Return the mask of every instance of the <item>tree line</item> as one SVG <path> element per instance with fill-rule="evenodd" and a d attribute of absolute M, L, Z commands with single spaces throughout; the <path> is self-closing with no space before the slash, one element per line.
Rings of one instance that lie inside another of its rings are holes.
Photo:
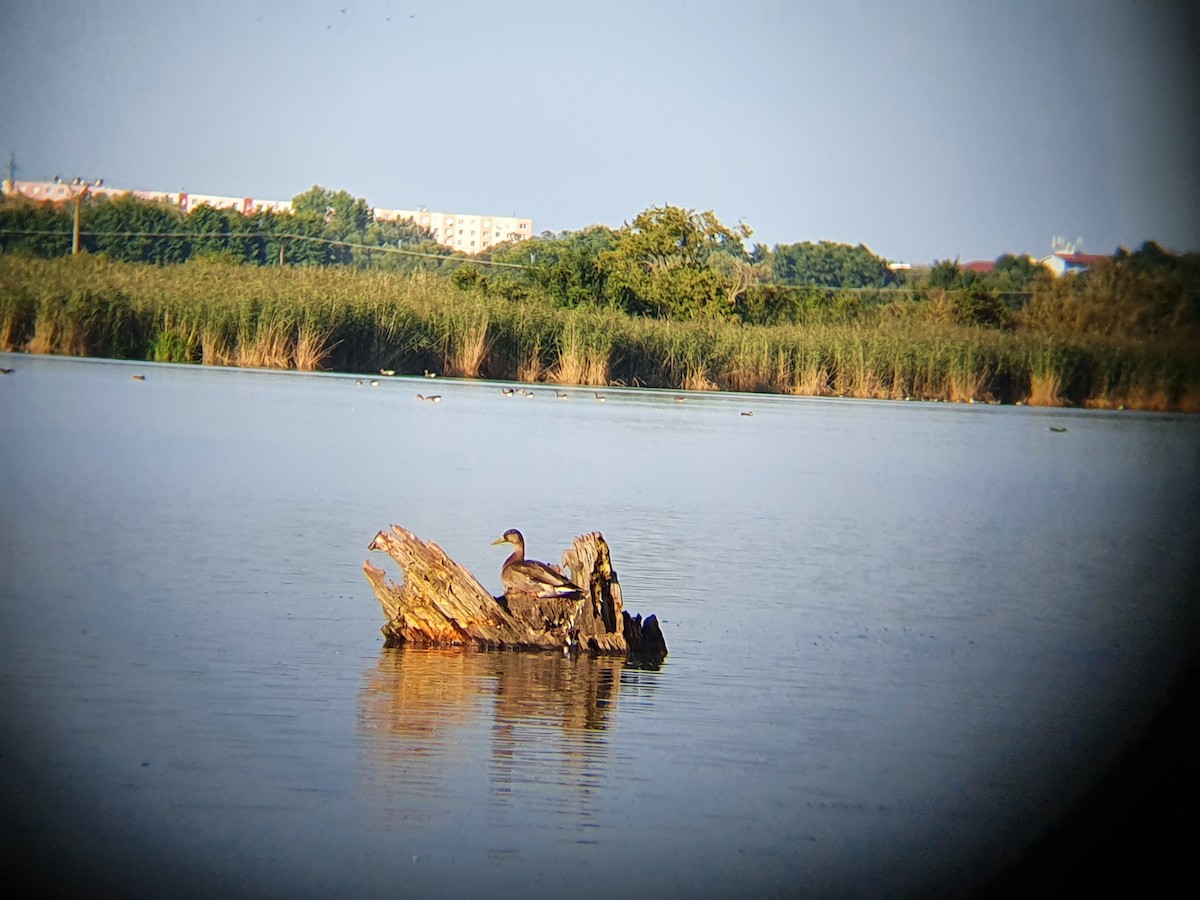
<path fill-rule="evenodd" d="M 437 243 L 429 230 L 410 221 L 375 221 L 365 201 L 344 191 L 333 191 L 317 185 L 293 198 L 291 212 L 243 212 L 200 205 L 187 212 L 169 202 L 137 199 L 131 195 L 84 197 L 80 211 L 81 250 L 121 261 L 163 265 L 183 263 L 195 258 L 212 258 L 253 265 L 306 265 L 390 269 L 433 267 L 452 253 Z M 5 197 L 0 203 L 0 250 L 50 258 L 72 253 L 74 203 L 34 202 L 22 197 Z M 390 254 L 379 251 L 405 249 L 406 254 Z"/>
<path fill-rule="evenodd" d="M 365 199 L 316 185 L 294 198 L 292 212 L 245 214 L 201 205 L 186 214 L 171 204 L 126 197 L 84 199 L 80 212 L 82 249 L 117 260 L 165 265 L 203 257 L 256 266 L 297 265 L 404 271 L 423 269 L 448 274 L 456 288 L 518 302 L 536 296 L 564 309 L 601 308 L 641 317 L 767 325 L 876 319 L 881 315 L 928 318 L 984 328 L 1090 332 L 1108 335 L 1192 337 L 1200 326 L 1200 253 L 1173 254 L 1150 241 L 1134 251 L 1121 250 L 1084 273 L 1060 279 L 1027 256 L 999 256 L 990 272 L 978 273 L 946 259 L 923 269 L 895 270 L 866 246 L 824 241 L 775 245 L 749 244 L 753 231 L 747 225 L 727 226 L 713 214 L 668 205 L 646 209 L 617 229 L 602 225 L 501 244 L 473 257 L 439 246 L 430 231 L 412 222 L 376 222 Z M 9 197 L 0 202 L 0 251 L 50 258 L 70 253 L 74 206 Z"/>

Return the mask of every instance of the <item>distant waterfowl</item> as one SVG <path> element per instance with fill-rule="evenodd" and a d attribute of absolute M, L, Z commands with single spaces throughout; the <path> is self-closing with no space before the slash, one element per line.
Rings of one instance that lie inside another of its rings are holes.
<path fill-rule="evenodd" d="M 145 381 L 147 377 L 143 374 L 137 374 L 132 376 L 132 380 L 137 381 Z"/>
<path fill-rule="evenodd" d="M 673 399 L 675 403 L 681 403 L 685 402 L 685 397 L 681 396 L 677 396 Z"/>
<path fill-rule="evenodd" d="M 521 532 L 515 529 L 509 529 L 497 540 L 493 541 L 492 545 L 508 543 L 513 545 L 514 550 L 501 567 L 501 579 L 506 594 L 513 593 L 529 595 L 539 599 L 562 598 L 577 598 L 583 596 L 584 591 L 555 569 L 542 562 L 525 559 L 525 544 Z"/>
<path fill-rule="evenodd" d="M 424 372 L 424 377 L 429 378 L 437 378 L 437 373 L 432 372 L 427 369 Z"/>
<path fill-rule="evenodd" d="M 1068 429 L 1066 427 L 1054 426 L 1050 426 L 1049 428 L 1050 432 L 1061 433 L 1067 432 Z"/>
<path fill-rule="evenodd" d="M 512 388 L 502 388 L 501 392 L 503 396 L 510 397 L 514 396 L 516 390 Z"/>
<path fill-rule="evenodd" d="M 739 414 L 742 416 L 748 417 L 752 417 L 754 415 L 753 411 L 743 411 Z"/>
<path fill-rule="evenodd" d="M 355 382 L 356 386 L 362 386 L 364 383 L 362 379 L 356 379 Z"/>
<path fill-rule="evenodd" d="M 4 368 L 0 367 L 0 375 L 5 375 L 12 374 L 15 370 L 11 368 Z"/>
<path fill-rule="evenodd" d="M 381 369 L 379 374 L 386 376 L 394 376 L 397 372 L 393 369 Z"/>
<path fill-rule="evenodd" d="M 436 403 L 441 401 L 441 395 L 436 395 L 424 396 L 419 393 L 415 395 L 418 401 L 422 401 Z"/>
<path fill-rule="evenodd" d="M 522 389 L 519 392 L 523 397 L 528 398 L 534 398 L 535 396 L 534 391 L 527 389 Z"/>
<path fill-rule="evenodd" d="M 380 382 L 377 380 L 371 380 L 370 384 L 372 387 L 376 387 L 380 386 Z"/>
<path fill-rule="evenodd" d="M 556 399 L 564 400 L 569 399 L 569 395 L 565 392 L 560 391 L 556 391 Z"/>
<path fill-rule="evenodd" d="M 597 402 L 602 402 L 600 403 L 606 402 L 607 398 L 603 395 L 597 392 L 594 392 L 594 396 Z"/>

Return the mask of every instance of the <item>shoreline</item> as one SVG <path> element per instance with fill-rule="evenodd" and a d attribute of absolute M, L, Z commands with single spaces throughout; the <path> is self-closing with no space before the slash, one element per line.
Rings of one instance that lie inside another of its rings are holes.
<path fill-rule="evenodd" d="M 0 350 L 0 357 L 10 360 L 31 359 L 113 364 L 134 368 L 147 366 L 202 370 L 235 374 L 285 374 L 359 380 L 371 379 L 381 386 L 391 381 L 402 382 L 409 386 L 431 383 L 509 385 L 547 389 L 556 388 L 591 394 L 598 387 L 610 390 L 672 397 L 675 402 L 682 402 L 678 395 L 684 395 L 686 399 L 771 397 L 813 401 L 875 401 L 958 406 L 1027 408 L 1047 411 L 1128 412 L 1191 416 L 1200 410 L 1145 407 L 1091 403 L 1076 405 L 1067 403 L 1049 404 L 1018 401 L 1004 402 L 997 400 L 948 400 L 940 398 L 871 396 L 844 394 L 802 394 L 793 392 L 679 388 L 611 383 L 601 385 L 564 383 L 552 381 L 525 382 L 509 379 L 484 376 L 443 375 L 439 373 L 396 372 L 391 374 L 325 369 L 300 369 L 292 367 L 251 366 L 146 360 L 90 355 L 55 353 L 37 353 L 26 350 Z M 20 369 L 14 369 L 8 376 L 16 375 Z"/>
<path fill-rule="evenodd" d="M 771 325 L 636 316 L 594 304 L 565 308 L 536 293 L 515 299 L 479 286 L 464 288 L 439 275 L 303 268 L 265 268 L 206 262 L 163 267 L 90 257 L 44 260 L 0 255 L 0 350 L 49 355 L 169 362 L 249 369 L 324 371 L 375 378 L 384 371 L 420 377 L 426 371 L 459 378 L 594 388 L 621 386 L 679 391 L 1182 412 L 1200 412 L 1200 352 L 1185 332 L 1142 339 L 1116 334 L 1064 334 L 1027 326 L 998 328 L 933 319 L 920 305 L 869 307 L 841 319 L 827 312 L 812 319 Z"/>

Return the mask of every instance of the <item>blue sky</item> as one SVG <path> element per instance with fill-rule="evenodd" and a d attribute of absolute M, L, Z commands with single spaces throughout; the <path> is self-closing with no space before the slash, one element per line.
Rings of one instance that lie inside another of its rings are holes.
<path fill-rule="evenodd" d="M 427 0 L 100 2 L 0 0 L 0 154 L 15 153 L 19 178 L 101 177 L 118 186 L 287 199 L 315 184 L 349 191 L 376 206 L 528 216 L 537 232 L 621 224 L 648 207 L 666 203 L 715 212 L 727 225 L 745 221 L 765 245 L 822 239 L 866 244 L 885 257 L 910 261 L 993 258 L 1006 251 L 1045 255 L 1052 236 L 1082 237 L 1085 251 L 1103 252 L 1153 239 L 1174 250 L 1200 250 L 1200 158 L 1197 55 L 1200 4 L 1177 2 L 856 3 L 852 2 L 431 2 Z"/>

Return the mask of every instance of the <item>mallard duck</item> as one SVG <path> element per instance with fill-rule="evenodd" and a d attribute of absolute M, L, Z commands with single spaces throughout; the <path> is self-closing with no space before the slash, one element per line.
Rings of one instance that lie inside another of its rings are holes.
<path fill-rule="evenodd" d="M 514 550 L 501 567 L 501 579 L 506 594 L 513 593 L 529 595 L 539 599 L 562 598 L 575 599 L 584 595 L 583 590 L 557 571 L 543 562 L 525 559 L 525 545 L 521 532 L 515 529 L 509 529 L 499 538 L 493 541 L 492 546 L 507 543 L 514 545 Z"/>

